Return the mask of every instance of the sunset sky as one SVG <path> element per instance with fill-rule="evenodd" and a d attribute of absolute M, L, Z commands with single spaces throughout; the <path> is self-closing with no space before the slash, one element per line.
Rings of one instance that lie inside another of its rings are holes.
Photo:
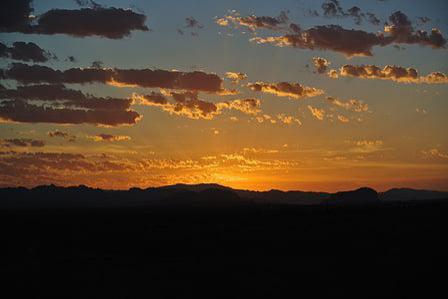
<path fill-rule="evenodd" d="M 157 186 L 179 183 L 217 183 L 232 187 L 256 190 L 270 189 L 332 191 L 369 186 L 381 191 L 396 187 L 448 190 L 448 55 L 446 38 L 448 33 L 448 0 L 413 1 L 405 0 L 336 1 L 314 0 L 137 1 L 76 0 L 52 1 L 7 0 L 0 3 L 0 186 L 34 186 L 42 184 L 79 185 L 115 189 Z"/>

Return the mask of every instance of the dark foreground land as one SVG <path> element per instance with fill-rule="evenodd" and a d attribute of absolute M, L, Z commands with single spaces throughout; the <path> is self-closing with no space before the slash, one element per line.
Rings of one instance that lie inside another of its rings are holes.
<path fill-rule="evenodd" d="M 332 205 L 254 204 L 202 206 L 198 205 L 97 207 L 26 209 L 0 208 L 1 245 L 0 272 L 2 278 L 2 292 L 14 291 L 3 298 L 194 298 L 200 295 L 210 298 L 315 298 L 319 297 L 396 298 L 444 298 L 447 292 L 447 253 L 448 201 L 441 199 L 403 202 L 381 202 L 362 205 Z M 175 196 L 177 202 L 185 193 Z"/>

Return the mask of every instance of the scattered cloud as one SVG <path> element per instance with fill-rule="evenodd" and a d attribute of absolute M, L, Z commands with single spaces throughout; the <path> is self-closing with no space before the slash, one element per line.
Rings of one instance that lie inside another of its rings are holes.
<path fill-rule="evenodd" d="M 291 125 L 295 123 L 299 125 L 299 126 L 302 125 L 302 122 L 297 118 L 296 117 L 284 114 L 277 114 L 276 116 L 279 121 L 284 124 Z"/>
<path fill-rule="evenodd" d="M 325 58 L 317 57 L 313 57 L 313 61 L 314 67 L 315 67 L 317 72 L 321 74 L 326 72 L 328 67 L 331 63 L 327 60 Z"/>
<path fill-rule="evenodd" d="M 338 70 L 331 70 L 327 73 L 331 78 L 348 77 L 352 77 L 364 79 L 371 79 L 388 80 L 401 83 L 413 83 L 418 84 L 422 83 L 431 84 L 448 84 L 448 77 L 445 73 L 439 72 L 433 72 L 425 76 L 420 76 L 417 70 L 413 68 L 409 68 L 393 65 L 387 65 L 382 68 L 375 65 L 350 65 L 348 64 L 343 66 Z"/>
<path fill-rule="evenodd" d="M 309 110 L 313 117 L 321 121 L 324 119 L 325 115 L 325 110 L 323 109 L 313 107 L 310 105 L 307 106 Z"/>
<path fill-rule="evenodd" d="M 203 27 L 203 26 L 198 20 L 193 17 L 189 17 L 185 18 L 185 27 L 187 28 L 191 28 L 202 29 Z"/>
<path fill-rule="evenodd" d="M 251 90 L 259 92 L 268 93 L 273 94 L 279 97 L 287 97 L 296 99 L 300 99 L 310 97 L 314 97 L 320 95 L 324 93 L 324 91 L 313 87 L 304 86 L 298 83 L 278 82 L 280 83 L 255 82 L 257 83 L 249 83 L 248 86 Z"/>
<path fill-rule="evenodd" d="M 238 27 L 238 26 L 247 28 L 252 31 L 254 31 L 257 29 L 263 29 L 278 30 L 284 27 L 284 26 L 289 20 L 287 11 L 282 11 L 278 17 L 262 16 L 251 15 L 242 17 L 238 12 L 233 11 L 232 13 L 222 18 L 218 18 L 216 21 L 217 24 L 221 26 L 228 26 L 232 24 Z"/>
<path fill-rule="evenodd" d="M 127 141 L 131 140 L 131 137 L 130 136 L 122 135 L 116 135 L 106 134 L 102 133 L 97 135 L 89 136 L 87 137 L 89 138 L 96 142 L 110 142 Z"/>
<path fill-rule="evenodd" d="M 423 154 L 424 158 L 435 158 L 444 159 L 448 159 L 448 153 L 440 151 L 440 150 L 436 148 L 431 148 L 433 149 L 423 150 L 421 153 Z"/>
<path fill-rule="evenodd" d="M 224 109 L 233 109 L 249 115 L 257 115 L 260 111 L 260 100 L 248 98 L 249 99 L 237 99 L 229 101 L 214 103 L 199 99 L 197 92 L 190 92 L 178 93 L 165 90 L 160 93 L 154 92 L 144 95 L 133 94 L 133 103 L 138 105 L 155 106 L 160 108 L 165 111 L 175 115 L 185 116 L 191 119 L 200 119 L 211 120 L 216 116 L 221 114 Z"/>
<path fill-rule="evenodd" d="M 69 142 L 73 142 L 76 140 L 76 136 L 59 130 L 54 130 L 56 131 L 50 131 L 46 134 L 51 138 L 59 138 L 68 139 Z"/>
<path fill-rule="evenodd" d="M 237 84 L 241 81 L 246 80 L 248 76 L 246 74 L 238 72 L 226 72 L 226 76 L 230 81 L 231 79 L 232 83 Z"/>
<path fill-rule="evenodd" d="M 332 104 L 338 107 L 340 107 L 350 111 L 357 112 L 365 112 L 369 111 L 369 106 L 361 101 L 355 99 L 351 99 L 347 101 L 344 101 L 340 99 L 333 97 L 326 97 L 327 101 Z"/>

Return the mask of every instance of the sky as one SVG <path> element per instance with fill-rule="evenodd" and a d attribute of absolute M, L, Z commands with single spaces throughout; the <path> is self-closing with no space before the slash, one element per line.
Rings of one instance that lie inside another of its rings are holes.
<path fill-rule="evenodd" d="M 0 186 L 80 185 L 109 189 L 142 188 L 180 183 L 217 183 L 236 188 L 256 190 L 295 190 L 336 191 L 368 186 L 380 191 L 400 187 L 448 191 L 448 146 L 447 121 L 448 102 L 447 1 L 372 0 L 368 1 L 305 0 L 147 1 L 106 1 L 76 0 L 52 1 L 8 0 L 0 3 Z"/>

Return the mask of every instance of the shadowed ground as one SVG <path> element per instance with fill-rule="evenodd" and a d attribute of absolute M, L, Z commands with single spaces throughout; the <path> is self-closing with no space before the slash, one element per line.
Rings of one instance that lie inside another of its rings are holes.
<path fill-rule="evenodd" d="M 9 278 L 5 284 L 19 297 L 37 298 L 186 298 L 200 294 L 212 298 L 284 298 L 304 296 L 308 298 L 323 295 L 327 297 L 342 297 L 353 295 L 359 298 L 378 298 L 392 295 L 396 298 L 429 297 L 443 288 L 446 254 L 445 240 L 447 223 L 448 202 L 443 200 L 383 203 L 364 205 L 318 205 L 314 206 L 253 204 L 199 207 L 192 205 L 136 207 L 21 210 L 2 210 L 0 219 L 2 237 L 1 272 Z M 180 201 L 184 195 L 191 193 L 180 193 L 173 197 Z"/>

